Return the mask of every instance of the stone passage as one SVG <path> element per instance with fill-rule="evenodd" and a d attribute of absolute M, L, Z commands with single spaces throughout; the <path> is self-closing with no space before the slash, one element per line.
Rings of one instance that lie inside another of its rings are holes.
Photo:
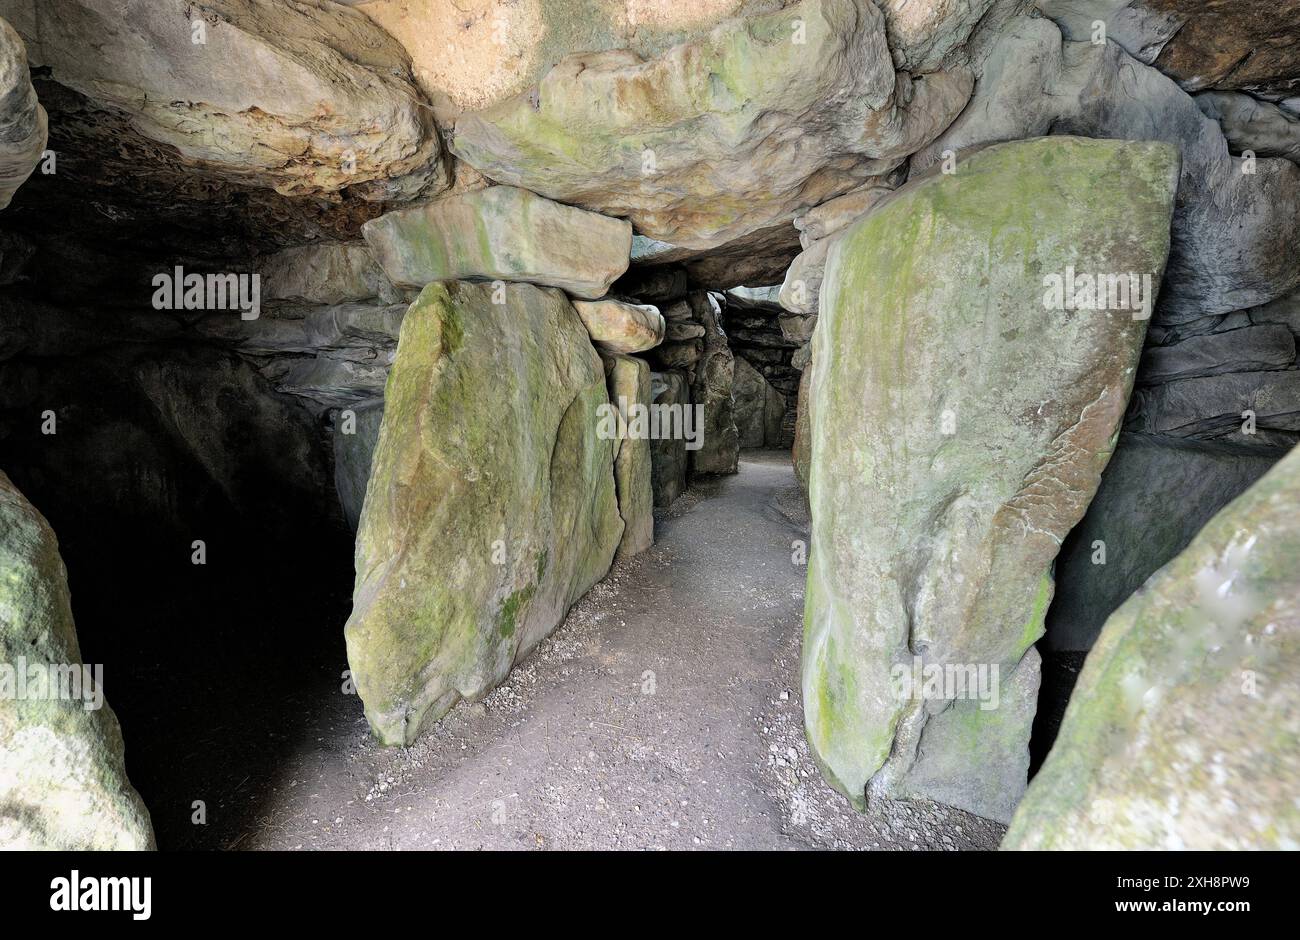
<path fill-rule="evenodd" d="M 1052 592 L 1050 568 L 1064 535 L 1082 517 L 1110 454 L 1132 383 L 1146 327 L 1142 309 L 1053 309 L 1044 284 L 1068 271 L 1137 276 L 1157 285 L 1166 260 L 1178 165 L 1177 153 L 1164 145 L 1051 138 L 991 147 L 963 158 L 952 176 L 936 172 L 909 184 L 844 233 L 829 255 L 813 352 L 811 454 L 812 541 L 806 609 L 803 677 L 807 733 L 829 779 L 860 806 L 867 791 L 893 796 L 928 797 L 1005 822 L 1026 785 L 1027 747 L 1038 687 L 1038 640 Z M 962 677 L 986 670 L 982 698 L 900 685 L 927 666 Z"/>

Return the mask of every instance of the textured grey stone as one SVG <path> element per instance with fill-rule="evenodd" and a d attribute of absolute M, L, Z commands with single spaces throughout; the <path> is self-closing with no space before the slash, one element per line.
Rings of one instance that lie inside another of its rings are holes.
<path fill-rule="evenodd" d="M 1229 850 L 1294 849 L 1300 845 L 1300 803 L 1296 800 L 1300 759 L 1300 581 L 1300 453 L 1294 451 L 1211 520 L 1184 551 L 1164 567 L 1109 618 L 1078 679 L 1054 747 L 1017 810 L 1002 846 L 1011 849 L 1136 850 Z"/>
<path fill-rule="evenodd" d="M 1088 512 L 1064 543 L 1056 565 L 1057 594 L 1048 613 L 1044 643 L 1050 650 L 1085 651 L 1091 649 L 1107 618 L 1156 571 L 1179 554 L 1220 509 L 1243 492 L 1279 460 L 1282 452 L 1217 442 L 1206 442 L 1123 433 Z"/>
<path fill-rule="evenodd" d="M 688 454 L 685 440 L 681 437 L 661 436 L 651 440 L 653 502 L 656 507 L 668 507 L 687 488 Z M 652 372 L 652 391 L 653 401 L 656 406 L 679 406 L 684 409 L 691 407 L 688 381 L 684 373 L 677 371 Z"/>
<path fill-rule="evenodd" d="M 1172 345 L 1148 347 L 1144 353 L 1139 370 L 1139 381 L 1145 384 L 1155 384 L 1173 379 L 1199 377 L 1231 372 L 1247 372 L 1290 368 L 1296 361 L 1296 345 L 1293 333 L 1283 324 L 1264 324 L 1191 337 Z"/>
<path fill-rule="evenodd" d="M 374 452 L 383 415 L 383 399 L 371 399 L 335 413 L 333 428 L 334 474 L 335 486 L 345 518 L 353 531 L 357 530 L 362 510 Z M 350 421 L 344 412 L 351 412 Z"/>
<path fill-rule="evenodd" d="M 706 329 L 701 357 L 696 367 L 692 387 L 692 401 L 704 407 L 703 441 L 700 449 L 690 452 L 690 466 L 693 473 L 721 474 L 735 473 L 738 469 L 739 444 L 734 415 L 732 389 L 734 378 L 734 359 L 722 323 L 722 313 L 717 301 L 711 294 L 701 292 L 691 295 L 693 313 Z"/>
<path fill-rule="evenodd" d="M 785 413 L 785 401 L 779 392 L 744 357 L 735 357 L 733 392 L 734 414 L 738 432 L 739 448 L 760 448 L 766 446 L 780 446 L 782 435 L 782 424 Z"/>
<path fill-rule="evenodd" d="M 141 850 L 155 847 L 149 815 L 126 775 L 122 735 L 115 715 L 103 700 L 102 673 L 85 675 L 72 612 L 66 572 L 54 533 L 45 519 L 0 471 L 0 570 L 5 574 L 0 596 L 0 662 L 7 674 L 5 694 L 0 695 L 0 850 Z M 30 681 L 34 671 L 48 678 L 52 669 L 72 670 L 89 685 L 50 689 Z"/>
<path fill-rule="evenodd" d="M 1246 411 L 1253 411 L 1257 429 L 1300 432 L 1300 371 L 1271 371 L 1267 372 L 1232 373 L 1172 381 L 1136 390 L 1125 427 L 1129 430 L 1187 437 L 1228 439 L 1248 443 L 1251 436 L 1241 433 Z"/>
<path fill-rule="evenodd" d="M 1263 304 L 1300 286 L 1300 267 L 1290 258 L 1290 247 L 1300 242 L 1300 167 L 1282 159 L 1259 159 L 1253 175 L 1244 174 L 1241 160 L 1232 156 L 1218 123 L 1206 117 L 1191 97 L 1156 69 L 1141 64 L 1115 43 L 1063 42 L 1059 29 L 1048 19 L 1020 18 L 1009 23 L 986 59 L 969 107 L 939 139 L 912 158 L 912 173 L 936 164 L 947 150 L 957 151 L 993 141 L 1016 139 L 1051 133 L 1134 140 L 1160 140 L 1179 147 L 1183 159 L 1178 205 L 1173 222 L 1171 255 L 1156 314 L 1156 323 L 1172 324 Z"/>
<path fill-rule="evenodd" d="M 279 3 L 272 0 L 205 0 L 201 7 L 188 0 L 39 0 L 16 25 L 27 41 L 32 64 L 48 69 L 57 82 L 128 116 L 132 127 L 147 138 L 175 148 L 199 175 L 269 187 L 287 195 L 348 192 L 377 202 L 441 190 L 447 182 L 437 130 L 410 73 L 410 58 L 396 41 L 360 11 L 329 3 Z M 203 23 L 204 42 L 194 42 L 194 24 Z"/>

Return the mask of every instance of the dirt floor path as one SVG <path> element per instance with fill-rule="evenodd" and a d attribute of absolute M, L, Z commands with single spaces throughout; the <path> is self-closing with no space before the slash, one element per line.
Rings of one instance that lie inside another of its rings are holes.
<path fill-rule="evenodd" d="M 792 562 L 793 542 L 806 538 L 806 510 L 786 454 L 745 454 L 739 474 L 698 485 L 658 518 L 655 548 L 623 563 L 574 608 L 565 624 L 481 704 L 461 705 L 410 749 L 384 749 L 370 739 L 355 695 L 305 696 L 297 705 L 302 724 L 292 747 L 283 747 L 272 778 L 243 782 L 222 797 L 215 812 L 228 822 L 200 841 L 212 847 L 287 849 L 797 849 L 802 848 L 939 849 L 994 848 L 1003 830 L 994 823 L 931 804 L 895 804 L 861 817 L 819 778 L 804 742 L 798 675 L 804 568 Z"/>

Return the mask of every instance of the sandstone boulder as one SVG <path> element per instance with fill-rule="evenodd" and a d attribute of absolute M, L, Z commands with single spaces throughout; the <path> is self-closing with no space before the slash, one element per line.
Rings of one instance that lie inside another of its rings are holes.
<path fill-rule="evenodd" d="M 456 120 L 453 151 L 495 181 L 527 188 L 550 198 L 630 219 L 641 234 L 683 248 L 710 249 L 790 220 L 795 213 L 861 186 L 866 179 L 894 169 L 911 153 L 935 138 L 961 110 L 971 92 L 971 75 L 962 69 L 916 75 L 894 69 L 883 17 L 874 3 L 863 0 L 804 0 L 774 12 L 726 21 L 707 34 L 645 60 L 629 49 L 570 55 L 546 72 L 536 89 Z"/>
<path fill-rule="evenodd" d="M 48 69 L 54 80 L 103 105 L 128 114 L 133 128 L 150 139 L 175 148 L 185 160 L 218 179 L 253 183 L 286 194 L 335 193 L 345 188 L 367 199 L 406 198 L 446 186 L 438 135 L 411 75 L 410 59 L 400 45 L 359 11 L 333 3 L 281 3 L 270 0 L 207 0 L 200 6 L 186 0 L 43 0 L 35 5 L 9 0 L 2 6 L 26 41 L 32 64 Z"/>
<path fill-rule="evenodd" d="M 1191 91 L 1212 88 L 1247 90 L 1268 97 L 1294 93 L 1296 76 L 1300 75 L 1299 26 L 1300 4 L 1295 0 L 1037 0 L 1037 6 L 1060 23 L 1072 41 L 1090 39 L 1098 19 L 1106 23 L 1108 37 L 1147 64 L 1153 65 Z"/>
<path fill-rule="evenodd" d="M 339 411 L 333 423 L 334 477 L 336 490 L 344 516 L 353 532 L 358 528 L 383 413 L 383 400 L 373 399 Z"/>
<path fill-rule="evenodd" d="M 1179 556 L 1163 568 L 1109 618 L 1079 678 L 1054 747 L 1018 809 L 1002 846 L 1011 849 L 1210 850 L 1293 849 L 1300 844 L 1300 812 L 1294 783 L 1300 778 L 1300 686 L 1294 681 L 1300 657 L 1300 451 L 1290 455 L 1212 520 Z"/>
<path fill-rule="evenodd" d="M 141 850 L 155 847 L 150 816 L 126 776 L 122 735 L 115 715 L 104 702 L 103 673 L 83 664 L 72 614 L 66 573 L 54 533 L 40 513 L 22 496 L 4 473 L 0 473 L 0 571 L 4 571 L 4 586 L 0 594 L 0 850 Z"/>
<path fill-rule="evenodd" d="M 807 735 L 827 779 L 860 806 L 866 794 L 933 799 L 994 819 L 1007 821 L 1026 783 L 1029 735 L 1038 684 L 1037 641 L 1052 592 L 1051 566 L 1063 537 L 1082 517 L 1112 450 L 1147 328 L 1140 309 L 1064 310 L 1050 303 L 1043 285 L 1067 270 L 1146 274 L 1157 285 L 1166 260 L 1177 175 L 1177 153 L 1166 145 L 1059 137 L 996 145 L 967 157 L 957 175 L 930 174 L 911 182 L 841 234 L 829 258 L 813 345 L 810 482 L 812 530 L 803 651 L 803 686 Z M 904 682 L 929 666 L 940 669 L 940 684 Z"/>
<path fill-rule="evenodd" d="M 368 246 L 363 241 L 349 242 L 328 242 L 285 249 L 266 258 L 260 266 L 262 299 L 270 301 L 283 300 L 297 303 L 331 305 L 376 299 L 389 305 L 399 299 L 398 293 L 375 261 Z"/>
<path fill-rule="evenodd" d="M 657 346 L 665 338 L 665 320 L 654 306 L 633 304 L 611 299 L 596 301 L 576 301 L 574 305 L 594 344 L 602 351 L 615 354 L 643 352 Z"/>
<path fill-rule="evenodd" d="M 740 448 L 760 448 L 765 446 L 780 447 L 785 409 L 785 401 L 779 392 L 744 357 L 734 357 L 733 406 Z"/>
<path fill-rule="evenodd" d="M 812 369 L 810 363 L 802 372 L 798 390 L 795 435 L 792 447 L 792 460 L 796 478 L 801 489 L 808 495 L 809 474 L 811 461 L 811 400 L 809 392 L 811 387 Z"/>
<path fill-rule="evenodd" d="M 700 448 L 691 452 L 690 463 L 692 473 L 729 474 L 738 471 L 739 440 L 734 415 L 733 389 L 735 361 L 722 324 L 722 310 L 712 294 L 699 292 L 691 295 L 691 306 L 695 316 L 706 329 L 699 362 L 695 367 L 691 394 L 692 402 L 703 407 L 702 439 Z"/>
<path fill-rule="evenodd" d="M 384 743 L 407 744 L 460 699 L 477 700 L 503 679 L 514 662 L 556 628 L 571 605 L 607 572 L 622 535 L 613 469 L 615 442 L 598 436 L 599 407 L 608 402 L 603 366 L 572 306 L 560 292 L 514 283 L 497 304 L 492 286 L 453 282 L 427 286 L 404 319 L 357 538 L 354 608 L 345 630 L 349 662 L 372 729 Z"/>
<path fill-rule="evenodd" d="M 389 279 L 399 287 L 418 288 L 436 281 L 467 279 L 521 281 L 561 288 L 576 297 L 596 299 L 628 268 L 632 232 L 629 223 L 556 203 L 521 188 L 495 187 L 449 196 L 429 204 L 392 212 L 364 224 L 363 235 Z"/>

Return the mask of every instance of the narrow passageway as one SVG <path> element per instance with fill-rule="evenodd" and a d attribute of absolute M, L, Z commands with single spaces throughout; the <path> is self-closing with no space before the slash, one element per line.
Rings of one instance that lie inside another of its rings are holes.
<path fill-rule="evenodd" d="M 897 805 L 860 817 L 819 778 L 803 740 L 798 665 L 805 568 L 793 562 L 794 541 L 806 539 L 806 509 L 786 453 L 745 454 L 739 475 L 701 482 L 658 517 L 655 548 L 622 563 L 574 608 L 566 622 L 480 704 L 460 706 L 409 749 L 383 749 L 370 738 L 355 696 L 333 696 L 333 720 L 314 719 L 302 746 L 279 766 L 278 778 L 244 787 L 249 805 L 235 837 L 221 841 L 239 848 L 767 848 L 994 848 L 1002 827 L 953 810 L 928 804 Z"/>

